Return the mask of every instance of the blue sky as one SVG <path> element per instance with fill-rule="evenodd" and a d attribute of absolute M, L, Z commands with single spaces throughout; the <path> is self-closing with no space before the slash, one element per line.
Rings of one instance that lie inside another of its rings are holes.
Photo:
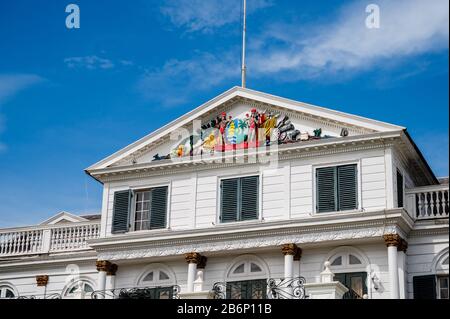
<path fill-rule="evenodd" d="M 179 0 L 147 1 L 77 0 L 68 1 L 44 0 L 36 1 L 0 1 L 0 228 L 37 223 L 62 210 L 82 214 L 99 212 L 101 205 L 101 185 L 84 174 L 85 168 L 240 82 L 240 0 Z M 448 176 L 448 53 L 448 1 L 401 0 L 395 1 L 294 1 L 248 0 L 248 87 L 277 95 L 405 126 L 420 147 L 437 176 Z M 380 6 L 380 29 L 366 29 L 364 22 L 367 16 L 365 8 L 371 2 Z M 80 6 L 80 29 L 67 29 L 65 8 L 70 2 Z"/>

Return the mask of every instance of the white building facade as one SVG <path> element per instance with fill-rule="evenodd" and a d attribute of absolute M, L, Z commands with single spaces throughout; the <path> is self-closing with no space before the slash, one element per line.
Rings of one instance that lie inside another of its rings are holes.
<path fill-rule="evenodd" d="M 37 226 L 0 230 L 0 297 L 71 298 L 290 298 L 362 298 L 375 299 L 448 298 L 448 246 L 449 236 L 448 179 L 437 179 L 407 132 L 405 128 L 238 87 L 234 87 L 165 126 L 88 168 L 85 172 L 103 184 L 102 216 L 74 216 L 68 213 L 61 213 Z"/>

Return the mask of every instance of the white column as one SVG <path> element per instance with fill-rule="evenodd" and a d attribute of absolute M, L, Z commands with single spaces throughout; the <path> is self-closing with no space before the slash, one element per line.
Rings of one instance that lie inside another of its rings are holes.
<path fill-rule="evenodd" d="M 107 261 L 98 260 L 96 263 L 97 271 L 98 271 L 97 290 L 100 291 L 105 291 L 106 285 L 106 279 L 107 271 L 110 265 L 111 264 Z M 105 297 L 101 294 L 97 297 L 99 297 L 99 299 L 103 299 Z"/>
<path fill-rule="evenodd" d="M 187 288 L 187 292 L 194 292 L 194 282 L 196 278 L 197 272 L 197 265 L 200 261 L 201 255 L 198 253 L 189 253 L 185 255 L 185 258 L 188 264 Z"/>
<path fill-rule="evenodd" d="M 37 277 L 36 275 L 37 292 L 36 294 L 38 299 L 40 299 L 40 298 L 44 299 L 46 294 L 49 277 L 48 275 L 38 275 Z"/>
<path fill-rule="evenodd" d="M 284 278 L 287 279 L 291 279 L 293 278 L 294 264 L 294 255 L 292 255 L 286 254 L 284 257 Z"/>
<path fill-rule="evenodd" d="M 388 261 L 389 277 L 390 291 L 391 299 L 399 299 L 399 282 L 398 261 L 398 257 L 397 246 L 399 245 L 401 238 L 396 234 L 383 235 L 387 246 L 388 254 Z"/>
<path fill-rule="evenodd" d="M 406 280 L 407 276 L 406 271 L 406 251 L 408 246 L 406 241 L 402 240 L 399 247 L 398 248 L 398 264 L 399 286 L 399 298 L 402 299 L 407 299 L 407 284 Z"/>

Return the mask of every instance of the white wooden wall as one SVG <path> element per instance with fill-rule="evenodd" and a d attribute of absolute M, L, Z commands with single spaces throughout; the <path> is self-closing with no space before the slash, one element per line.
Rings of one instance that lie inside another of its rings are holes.
<path fill-rule="evenodd" d="M 339 154 L 312 158 L 298 159 L 280 162 L 277 170 L 264 170 L 257 165 L 237 166 L 219 169 L 138 179 L 119 182 L 106 183 L 104 187 L 104 195 L 102 215 L 102 236 L 110 235 L 113 210 L 114 192 L 130 188 L 138 188 L 165 185 L 169 185 L 169 227 L 173 230 L 213 227 L 218 223 L 218 219 L 220 207 L 220 178 L 235 177 L 251 174 L 260 175 L 260 212 L 261 218 L 267 221 L 309 217 L 314 215 L 315 207 L 314 201 L 315 185 L 314 170 L 316 166 L 357 163 L 359 171 L 359 179 L 358 183 L 360 208 L 367 212 L 394 206 L 389 204 L 386 189 L 387 185 L 392 188 L 386 171 L 393 168 L 386 166 L 384 150 L 370 150 L 370 151 Z"/>

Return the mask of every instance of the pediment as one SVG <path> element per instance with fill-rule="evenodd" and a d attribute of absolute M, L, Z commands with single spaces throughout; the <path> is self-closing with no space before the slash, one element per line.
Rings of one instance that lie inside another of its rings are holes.
<path fill-rule="evenodd" d="M 123 166 L 153 162 L 163 159 L 201 154 L 205 152 L 223 152 L 243 148 L 256 148 L 273 143 L 281 144 L 300 143 L 306 143 L 320 139 L 337 139 L 343 137 L 402 130 L 402 127 L 304 103 L 286 99 L 264 93 L 238 87 L 234 87 L 208 102 L 105 159 L 91 166 L 87 171 L 112 167 Z"/>
<path fill-rule="evenodd" d="M 53 216 L 39 224 L 42 225 L 48 225 L 65 224 L 70 223 L 83 222 L 88 221 L 88 220 L 82 217 L 63 211 L 62 211 Z"/>

